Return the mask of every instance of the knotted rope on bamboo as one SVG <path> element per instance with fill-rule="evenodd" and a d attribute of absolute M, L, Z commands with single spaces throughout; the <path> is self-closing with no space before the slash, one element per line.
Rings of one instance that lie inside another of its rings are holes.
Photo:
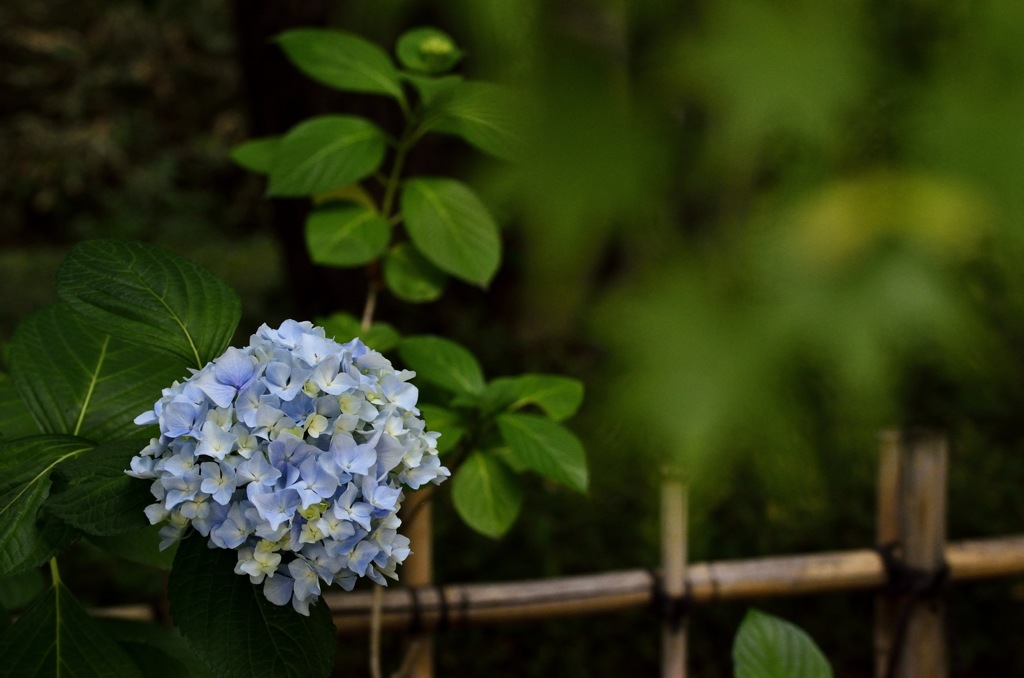
<path fill-rule="evenodd" d="M 885 592 L 895 595 L 910 595 L 916 600 L 932 598 L 937 597 L 949 581 L 950 567 L 944 558 L 939 567 L 928 571 L 908 566 L 895 552 L 901 547 L 898 542 L 890 542 L 876 548 L 883 564 L 887 579 L 886 583 L 883 588 Z"/>
<path fill-rule="evenodd" d="M 686 581 L 683 595 L 673 595 L 666 589 L 663 578 L 658 572 L 651 570 L 651 601 L 654 612 L 664 621 L 669 624 L 673 631 L 678 631 L 689 614 L 693 604 L 690 581 Z"/>
<path fill-rule="evenodd" d="M 889 542 L 876 548 L 888 578 L 882 590 L 887 594 L 903 598 L 894 630 L 892 642 L 886 664 L 884 678 L 893 678 L 896 674 L 911 615 L 916 605 L 922 602 L 935 602 L 941 597 L 950 578 L 950 567 L 945 559 L 933 570 L 910 567 L 896 554 L 901 545 L 897 542 Z"/>
<path fill-rule="evenodd" d="M 411 599 L 411 619 L 408 626 L 408 632 L 414 634 L 432 630 L 440 632 L 448 629 L 451 623 L 448 603 L 443 588 L 437 584 L 431 587 L 422 587 L 423 590 L 432 589 L 437 605 L 424 605 L 420 599 L 420 587 L 411 587 L 407 589 Z M 432 625 L 424 624 L 424 612 L 428 610 L 437 612 L 437 619 Z M 468 606 L 468 602 L 463 595 L 460 607 L 464 608 Z M 465 612 L 459 617 L 465 617 Z"/>

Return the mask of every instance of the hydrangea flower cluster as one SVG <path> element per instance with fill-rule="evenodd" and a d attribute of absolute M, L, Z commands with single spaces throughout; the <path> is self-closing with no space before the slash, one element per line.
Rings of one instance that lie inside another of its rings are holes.
<path fill-rule="evenodd" d="M 344 345 L 326 337 L 322 328 L 288 319 L 277 329 L 261 326 L 245 349 L 232 348 L 184 381 L 164 390 L 154 409 L 135 418 L 138 425 L 158 423 L 162 434 L 131 460 L 130 476 L 154 480 L 150 489 L 157 501 L 145 509 L 151 524 L 167 521 L 160 531 L 162 549 L 179 541 L 190 526 L 208 540 L 210 547 L 238 550 L 237 572 L 260 584 L 267 599 L 280 606 L 290 602 L 304 616 L 321 591 L 321 581 L 351 590 L 359 576 L 384 584 L 410 552 L 408 539 L 397 532 L 403 489 L 441 483 L 450 473 L 439 461 L 436 448 L 437 433 L 427 431 L 416 406 L 419 391 L 407 381 L 416 373 L 395 370 L 389 360 L 356 339 Z"/>

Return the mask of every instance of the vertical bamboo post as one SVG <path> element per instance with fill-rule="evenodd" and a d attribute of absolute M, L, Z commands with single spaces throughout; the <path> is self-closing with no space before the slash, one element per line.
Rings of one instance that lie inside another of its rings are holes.
<path fill-rule="evenodd" d="M 895 431 L 884 431 L 880 437 L 880 451 L 877 506 L 877 543 L 880 548 L 886 548 L 900 543 L 901 529 L 899 504 L 900 488 L 900 468 L 901 450 L 899 433 Z M 899 602 L 895 597 L 887 595 L 877 595 L 875 603 L 875 636 L 874 640 L 875 662 L 875 678 L 888 678 L 886 674 L 895 634 L 895 624 L 898 616 Z"/>
<path fill-rule="evenodd" d="M 679 604 L 684 600 L 686 589 L 687 527 L 688 492 L 686 486 L 677 474 L 668 472 L 662 482 L 661 496 L 662 593 L 670 605 Z M 662 623 L 662 678 L 686 678 L 686 618 L 678 618 L 673 614 L 667 614 Z"/>
<path fill-rule="evenodd" d="M 412 552 L 403 565 L 404 574 L 403 579 L 408 586 L 420 586 L 432 584 L 432 523 L 430 493 L 420 490 L 410 495 L 409 512 L 411 516 L 407 534 Z M 434 649 L 433 638 L 429 632 L 418 631 L 410 640 L 408 652 L 413 653 L 411 657 L 403 678 L 433 678 Z"/>
<path fill-rule="evenodd" d="M 946 498 L 948 450 L 947 440 L 937 433 L 926 431 L 887 431 L 882 434 L 880 442 L 881 455 L 878 506 L 878 539 L 880 548 L 893 544 L 893 556 L 909 570 L 925 575 L 937 576 L 943 568 L 946 537 Z M 943 677 L 948 675 L 943 601 L 933 597 L 920 598 L 912 602 L 913 591 L 904 591 L 880 595 L 876 603 L 875 652 L 875 675 L 879 678 Z M 897 652 L 894 675 L 888 676 L 893 651 Z"/>

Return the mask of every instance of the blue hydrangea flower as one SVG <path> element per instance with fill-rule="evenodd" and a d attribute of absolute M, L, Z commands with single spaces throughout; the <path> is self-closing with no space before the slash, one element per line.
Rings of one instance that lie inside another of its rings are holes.
<path fill-rule="evenodd" d="M 396 370 L 388 360 L 356 339 L 344 345 L 326 337 L 322 328 L 288 319 L 277 329 L 261 326 L 246 348 L 232 348 L 185 381 L 164 390 L 152 409 L 136 418 L 137 425 L 159 424 L 161 435 L 132 459 L 128 475 L 150 480 L 155 503 L 145 509 L 151 524 L 163 523 L 161 549 L 174 544 L 192 529 L 208 540 L 210 547 L 237 551 L 236 573 L 261 586 L 266 599 L 306 615 L 324 587 L 336 584 L 349 591 L 360 576 L 385 585 L 410 552 L 408 539 L 398 532 L 404 490 L 442 482 L 450 475 L 437 456 L 437 433 L 427 431 L 416 406 L 418 390 L 409 382 L 415 373 Z"/>

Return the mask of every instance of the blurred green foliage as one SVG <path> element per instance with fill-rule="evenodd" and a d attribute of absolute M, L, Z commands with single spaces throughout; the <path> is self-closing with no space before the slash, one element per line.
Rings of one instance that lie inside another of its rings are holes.
<path fill-rule="evenodd" d="M 90 0 L 86 2 L 4 3 L 0 13 L 4 34 L 0 52 L 5 88 L 0 91 L 1 187 L 0 213 L 4 241 L 82 238 L 101 236 L 153 237 L 155 231 L 176 237 L 202 235 L 212 220 L 224 227 L 239 219 L 230 212 L 238 207 L 229 197 L 233 173 L 225 151 L 240 135 L 244 120 L 234 101 L 237 78 L 224 3 L 211 0 L 184 6 L 169 2 L 158 11 L 142 3 Z"/>
<path fill-rule="evenodd" d="M 1019 414 L 1024 406 L 1024 283 L 1020 176 L 1024 175 L 1023 8 L 1013 3 L 852 0 L 824 4 L 798 0 L 500 2 L 499 0 L 335 2 L 331 23 L 390 44 L 405 28 L 430 22 L 448 31 L 469 56 L 459 68 L 519 88 L 519 153 L 515 163 L 472 166 L 477 186 L 508 223 L 506 263 L 487 303 L 468 293 L 451 304 L 428 305 L 432 328 L 473 347 L 490 374 L 555 370 L 585 379 L 590 403 L 579 418 L 593 470 L 590 504 L 540 486 L 526 490 L 532 514 L 497 545 L 464 532 L 446 504 L 438 507 L 438 553 L 459 554 L 436 564 L 443 580 L 510 579 L 656 564 L 656 508 L 652 488 L 662 463 L 679 462 L 693 478 L 691 552 L 694 559 L 861 547 L 874 539 L 875 430 L 892 425 L 943 426 L 953 438 L 949 533 L 955 538 L 1016 533 L 1024 510 L 1017 487 L 1024 472 Z M 156 236 L 181 243 L 199 233 L 255 227 L 252 188 L 228 170 L 226 147 L 243 136 L 225 3 L 93 2 L 0 7 L 5 91 L 0 97 L 0 242 L 15 244 L 100 235 Z M 514 629 L 458 629 L 442 636 L 438 657 L 443 675 L 592 675 L 596 665 L 618 673 L 656 665 L 655 617 L 636 615 Z M 1024 658 L 1005 631 L 1022 623 L 1020 584 L 994 582 L 951 588 L 960 662 L 977 676 L 1024 672 Z M 848 595 L 766 606 L 809 631 L 841 675 L 868 675 L 871 612 L 866 595 Z M 725 652 L 744 610 L 729 606 L 696 611 L 691 638 L 692 665 L 703 676 L 729 675 Z M 462 162 L 457 144 L 442 148 L 449 162 Z M 4 286 L 15 265 L 3 260 Z"/>

